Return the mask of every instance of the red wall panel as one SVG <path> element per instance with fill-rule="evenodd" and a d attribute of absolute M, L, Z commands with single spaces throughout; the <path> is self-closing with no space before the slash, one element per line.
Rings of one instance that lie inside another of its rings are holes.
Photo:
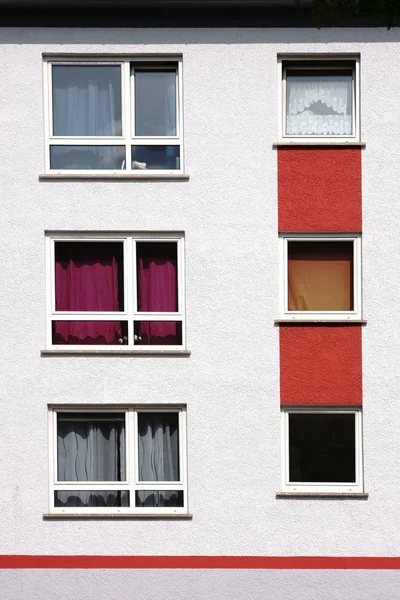
<path fill-rule="evenodd" d="M 361 149 L 341 147 L 301 147 L 278 149 L 278 211 L 279 231 L 314 232 L 333 232 L 362 231 L 361 185 Z"/>
<path fill-rule="evenodd" d="M 312 404 L 361 405 L 362 399 L 361 325 L 310 325 L 280 325 L 280 391 L 282 404 Z"/>

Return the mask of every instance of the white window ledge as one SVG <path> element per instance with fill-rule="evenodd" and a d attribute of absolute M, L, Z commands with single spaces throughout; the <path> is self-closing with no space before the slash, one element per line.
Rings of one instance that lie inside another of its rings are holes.
<path fill-rule="evenodd" d="M 177 349 L 173 350 L 149 349 L 131 349 L 127 350 L 119 349 L 114 350 L 112 349 L 91 349 L 89 348 L 80 350 L 74 349 L 55 349 L 41 350 L 40 353 L 42 356 L 55 355 L 134 355 L 141 356 L 154 355 L 163 356 L 167 355 L 178 356 L 191 356 L 191 350 Z"/>
<path fill-rule="evenodd" d="M 297 318 L 295 319 L 275 319 L 274 322 L 275 325 L 286 324 L 322 324 L 335 324 L 358 325 L 366 325 L 368 320 L 360 319 L 301 319 Z"/>
<path fill-rule="evenodd" d="M 333 498 L 364 499 L 368 499 L 369 495 L 368 493 L 360 492 L 330 492 L 276 492 L 276 499 L 285 498 Z"/>
<path fill-rule="evenodd" d="M 282 147 L 307 146 L 330 146 L 353 147 L 366 148 L 366 142 L 330 140 L 309 140 L 311 139 L 303 140 L 299 140 L 275 142 L 272 143 L 272 146 L 277 148 Z"/>
<path fill-rule="evenodd" d="M 192 520 L 193 515 L 189 513 L 114 513 L 89 513 L 85 514 L 81 513 L 48 513 L 43 515 L 43 519 L 46 520 L 71 519 L 165 519 L 188 520 Z"/>
<path fill-rule="evenodd" d="M 146 172 L 148 173 L 85 173 L 55 173 L 39 174 L 39 181 L 54 180 L 153 180 L 160 181 L 169 180 L 186 181 L 190 179 L 190 175 L 182 173 L 166 174 Z"/>

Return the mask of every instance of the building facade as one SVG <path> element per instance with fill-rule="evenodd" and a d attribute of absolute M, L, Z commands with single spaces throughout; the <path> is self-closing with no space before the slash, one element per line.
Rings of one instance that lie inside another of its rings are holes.
<path fill-rule="evenodd" d="M 317 29 L 306 16 L 265 2 L 260 23 L 234 8 L 225 28 L 221 9 L 203 4 L 199 28 L 190 19 L 175 26 L 169 13 L 152 28 L 142 6 L 137 19 L 109 23 L 101 7 L 90 28 L 86 14 L 57 13 L 32 5 L 32 27 L 17 9 L 1 29 L 2 246 L 3 392 L 1 411 L 3 492 L 1 506 L 0 581 L 5 599 L 42 599 L 80 595 L 102 599 L 179 598 L 398 598 L 400 556 L 398 537 L 398 381 L 400 342 L 391 308 L 398 298 L 399 221 L 397 215 L 399 85 L 395 76 L 400 50 L 397 29 L 349 27 Z"/>

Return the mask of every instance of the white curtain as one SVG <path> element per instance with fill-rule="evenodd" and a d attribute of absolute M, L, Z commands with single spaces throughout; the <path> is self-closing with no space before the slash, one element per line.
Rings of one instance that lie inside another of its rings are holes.
<path fill-rule="evenodd" d="M 52 74 L 53 82 L 53 134 L 59 136 L 121 136 L 121 69 L 117 66 L 53 66 Z"/>
<path fill-rule="evenodd" d="M 305 78 L 287 77 L 287 103 L 286 134 L 291 135 L 350 135 L 352 131 L 351 98 L 351 78 L 330 80 L 320 80 L 315 78 L 307 80 Z"/>
<path fill-rule="evenodd" d="M 58 438 L 57 442 L 58 468 L 58 480 L 75 482 L 120 481 L 125 479 L 125 444 L 124 417 L 91 416 L 58 414 Z M 127 503 L 126 493 L 115 491 L 64 491 L 55 493 L 58 505 L 77 506 L 108 506 L 121 505 L 122 495 Z"/>
<path fill-rule="evenodd" d="M 163 414 L 155 413 L 138 413 L 139 433 L 139 477 L 140 481 L 179 481 L 179 459 L 178 436 L 178 414 L 174 413 L 167 413 Z"/>
<path fill-rule="evenodd" d="M 135 70 L 135 134 L 138 136 L 175 136 L 177 131 L 176 122 L 176 70 L 164 71 L 155 71 Z"/>

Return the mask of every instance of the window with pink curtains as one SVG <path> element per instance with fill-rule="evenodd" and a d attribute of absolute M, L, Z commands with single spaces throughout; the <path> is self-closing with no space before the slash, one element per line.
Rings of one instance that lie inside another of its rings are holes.
<path fill-rule="evenodd" d="M 55 289 L 56 311 L 96 312 L 101 311 L 123 311 L 123 277 L 122 273 L 123 265 L 123 243 L 107 242 L 55 242 Z M 92 344 L 105 345 L 120 344 L 122 335 L 121 321 L 99 321 L 101 320 L 72 321 L 55 321 L 53 332 L 53 343 L 60 344 Z"/>
<path fill-rule="evenodd" d="M 177 258 L 177 244 L 173 242 L 138 242 L 136 246 L 137 262 L 137 299 L 139 312 L 178 312 Z M 181 324 L 173 321 L 142 321 L 136 324 L 136 328 L 139 344 L 148 345 L 180 345 L 182 341 Z"/>

